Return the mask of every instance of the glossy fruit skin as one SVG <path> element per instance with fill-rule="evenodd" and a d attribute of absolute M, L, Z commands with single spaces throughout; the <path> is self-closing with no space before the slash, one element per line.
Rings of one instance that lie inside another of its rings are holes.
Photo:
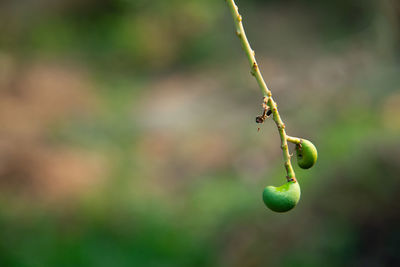
<path fill-rule="evenodd" d="M 300 187 L 297 181 L 290 181 L 279 187 L 269 186 L 265 187 L 263 194 L 263 200 L 266 206 L 273 211 L 278 212 L 286 212 L 292 209 L 296 206 L 300 199 L 301 192 Z"/>
<path fill-rule="evenodd" d="M 317 150 L 315 146 L 309 141 L 308 140 L 302 139 L 300 144 L 296 145 L 296 150 L 297 162 L 300 168 L 304 169 L 308 169 L 310 168 L 316 163 L 318 156 Z"/>

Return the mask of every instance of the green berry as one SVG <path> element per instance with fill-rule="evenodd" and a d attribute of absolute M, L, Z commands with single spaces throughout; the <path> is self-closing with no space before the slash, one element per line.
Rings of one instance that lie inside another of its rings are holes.
<path fill-rule="evenodd" d="M 300 187 L 297 181 L 290 181 L 279 187 L 269 186 L 265 187 L 263 194 L 263 200 L 266 206 L 273 211 L 278 212 L 285 212 L 290 210 L 296 206 L 300 198 L 301 190 L 300 192 Z"/>
<path fill-rule="evenodd" d="M 311 168 L 316 162 L 318 156 L 316 147 L 309 141 L 304 139 L 301 139 L 301 143 L 297 145 L 296 144 L 296 148 L 297 162 L 300 168 L 307 169 Z"/>

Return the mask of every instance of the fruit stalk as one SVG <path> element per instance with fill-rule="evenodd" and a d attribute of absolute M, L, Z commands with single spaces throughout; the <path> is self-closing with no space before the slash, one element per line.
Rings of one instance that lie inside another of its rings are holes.
<path fill-rule="evenodd" d="M 300 144 L 301 144 L 301 139 L 296 137 L 287 136 L 287 141 L 297 145 Z"/>
<path fill-rule="evenodd" d="M 285 130 L 285 125 L 280 117 L 276 102 L 273 100 L 271 91 L 268 88 L 264 80 L 255 57 L 255 52 L 251 47 L 246 35 L 243 25 L 242 21 L 242 17 L 239 13 L 238 8 L 234 1 L 235 0 L 225 0 L 229 7 L 231 11 L 234 21 L 236 28 L 236 34 L 239 38 L 241 42 L 244 51 L 247 56 L 250 66 L 251 70 L 251 74 L 255 77 L 264 97 L 264 102 L 271 110 L 273 115 L 273 119 L 278 129 L 280 136 L 281 142 L 281 146 L 283 153 L 284 164 L 287 174 L 287 181 L 296 181 L 295 173 L 291 164 L 291 155 L 290 157 L 287 141 L 287 136 Z"/>

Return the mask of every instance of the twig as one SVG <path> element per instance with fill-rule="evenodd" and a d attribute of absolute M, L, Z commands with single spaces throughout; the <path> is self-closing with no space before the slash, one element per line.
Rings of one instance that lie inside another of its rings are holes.
<path fill-rule="evenodd" d="M 256 60 L 254 51 L 251 47 L 247 38 L 243 25 L 242 20 L 242 16 L 239 14 L 237 5 L 235 4 L 234 0 L 225 0 L 229 7 L 235 23 L 236 29 L 236 33 L 240 40 L 242 45 L 242 47 L 246 54 L 249 62 L 250 63 L 251 73 L 256 79 L 262 92 L 264 96 L 264 103 L 269 106 L 272 112 L 274 121 L 277 126 L 280 136 L 281 142 L 281 146 L 283 153 L 284 164 L 287 174 L 287 181 L 296 181 L 295 173 L 291 164 L 290 156 L 287 141 L 287 136 L 285 130 L 285 125 L 280 117 L 276 102 L 273 100 L 271 91 L 268 88 L 263 78 Z"/>

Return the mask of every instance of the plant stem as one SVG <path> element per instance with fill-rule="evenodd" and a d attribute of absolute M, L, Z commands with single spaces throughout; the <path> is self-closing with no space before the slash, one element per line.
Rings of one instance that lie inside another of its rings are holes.
<path fill-rule="evenodd" d="M 292 137 L 287 135 L 286 137 L 288 142 L 290 142 L 296 144 L 296 145 L 301 144 L 301 139 L 296 137 Z"/>
<path fill-rule="evenodd" d="M 256 79 L 262 92 L 264 96 L 264 103 L 269 106 L 271 110 L 273 115 L 273 119 L 277 126 L 280 136 L 281 142 L 281 146 L 283 153 L 284 164 L 287 174 L 287 180 L 290 181 L 296 180 L 295 175 L 290 159 L 291 157 L 289 153 L 287 142 L 287 136 L 285 130 L 285 125 L 280 117 L 276 102 L 273 100 L 271 91 L 268 88 L 263 78 L 256 60 L 254 51 L 251 47 L 247 38 L 243 25 L 242 20 L 242 16 L 239 14 L 237 5 L 235 4 L 234 0 L 225 0 L 229 7 L 235 23 L 236 29 L 236 33 L 240 40 L 242 45 L 242 47 L 247 56 L 249 63 L 250 63 L 251 73 Z"/>

